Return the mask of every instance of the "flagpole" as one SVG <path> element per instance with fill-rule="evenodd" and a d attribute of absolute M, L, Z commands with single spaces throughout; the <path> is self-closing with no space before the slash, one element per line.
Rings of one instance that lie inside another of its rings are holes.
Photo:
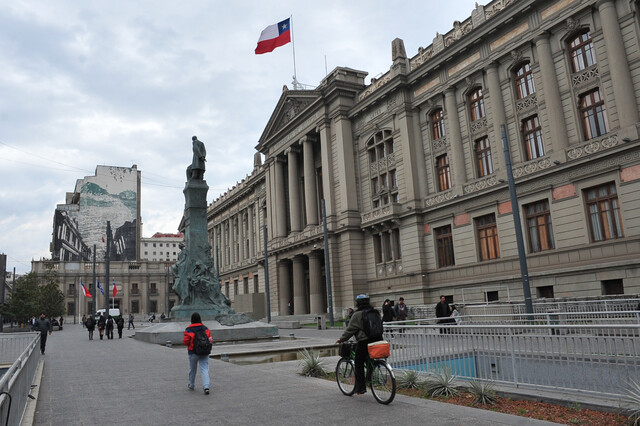
<path fill-rule="evenodd" d="M 293 33 L 292 15 L 290 15 L 290 28 L 292 45 L 293 61 L 293 65 L 294 71 L 293 80 L 294 90 L 298 90 L 297 73 L 296 69 L 295 50 L 294 34 Z"/>

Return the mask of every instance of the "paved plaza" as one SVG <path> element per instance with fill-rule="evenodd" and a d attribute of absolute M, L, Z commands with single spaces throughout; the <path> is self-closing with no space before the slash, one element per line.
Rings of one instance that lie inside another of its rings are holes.
<path fill-rule="evenodd" d="M 483 410 L 398 395 L 389 406 L 378 404 L 370 393 L 355 397 L 343 396 L 333 381 L 304 377 L 297 374 L 298 361 L 263 364 L 241 365 L 215 360 L 211 362 L 212 393 L 207 396 L 202 392 L 200 378 L 196 379 L 196 391 L 187 390 L 188 365 L 186 350 L 183 346 L 170 348 L 138 341 L 133 338 L 134 330 L 124 330 L 124 337 L 120 339 L 89 341 L 87 332 L 80 325 L 66 324 L 63 331 L 55 331 L 48 339 L 37 397 L 33 419 L 34 425 L 119 425 L 219 424 L 232 425 L 264 424 L 269 425 L 312 425 L 383 424 L 387 423 L 433 425 L 517 425 L 550 423 Z M 259 344 L 240 344 L 214 347 L 214 353 L 230 353 L 295 345 L 305 342 L 332 343 L 341 334 L 341 330 L 280 330 L 283 337 L 295 332 L 296 339 Z M 338 358 L 326 358 L 326 369 L 333 369 Z"/>

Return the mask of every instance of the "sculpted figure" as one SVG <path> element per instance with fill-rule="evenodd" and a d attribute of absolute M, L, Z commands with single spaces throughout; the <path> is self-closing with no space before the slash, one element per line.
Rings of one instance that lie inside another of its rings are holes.
<path fill-rule="evenodd" d="M 205 147 L 203 143 L 197 139 L 197 136 L 192 136 L 192 144 L 193 154 L 192 163 L 187 169 L 187 180 L 195 179 L 196 180 L 202 180 L 204 175 L 205 169 L 206 155 L 206 151 Z"/>

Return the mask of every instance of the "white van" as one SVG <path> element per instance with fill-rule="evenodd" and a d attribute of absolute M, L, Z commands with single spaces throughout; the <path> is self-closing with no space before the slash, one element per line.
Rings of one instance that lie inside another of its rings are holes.
<path fill-rule="evenodd" d="M 108 318 L 108 315 L 112 316 L 114 320 L 121 316 L 121 313 L 119 308 L 110 308 L 109 310 L 109 314 L 104 317 L 106 318 L 104 319 Z M 97 310 L 93 318 L 97 321 L 100 317 L 101 313 L 103 316 L 105 313 L 105 309 L 101 309 Z"/>

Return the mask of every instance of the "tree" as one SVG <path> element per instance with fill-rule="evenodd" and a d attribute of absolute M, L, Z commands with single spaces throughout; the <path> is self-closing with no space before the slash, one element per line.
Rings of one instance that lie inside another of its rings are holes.
<path fill-rule="evenodd" d="M 64 314 L 64 296 L 59 287 L 59 282 L 56 272 L 49 269 L 41 279 L 35 272 L 31 272 L 23 276 L 16 281 L 15 287 L 2 310 L 2 316 L 9 318 L 15 318 L 22 322 L 26 322 L 33 316 L 39 316 L 42 312 L 48 317 L 56 317 Z"/>
<path fill-rule="evenodd" d="M 57 317 L 62 315 L 65 313 L 64 304 L 64 295 L 60 288 L 59 280 L 56 271 L 48 267 L 38 288 L 38 296 L 37 300 L 38 304 L 38 315 L 43 312 L 48 317 Z"/>

